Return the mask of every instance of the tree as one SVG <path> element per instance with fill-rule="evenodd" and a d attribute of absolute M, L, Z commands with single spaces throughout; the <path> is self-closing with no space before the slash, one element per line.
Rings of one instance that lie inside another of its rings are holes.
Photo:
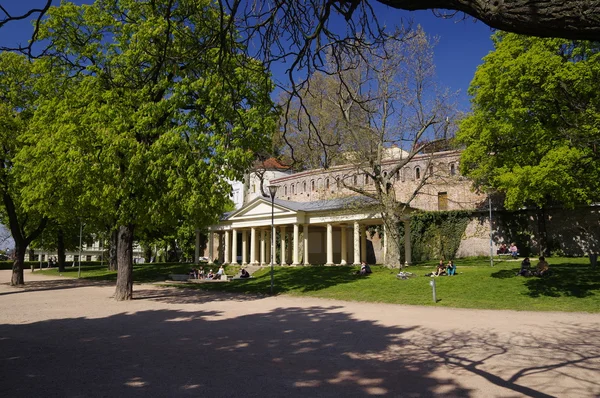
<path fill-rule="evenodd" d="M 59 70 L 71 88 L 61 96 L 51 95 L 39 99 L 35 122 L 37 129 L 30 131 L 28 140 L 37 144 L 27 155 L 27 174 L 31 180 L 52 181 L 59 177 L 64 189 L 77 192 L 78 209 L 89 209 L 104 215 L 113 214 L 118 228 L 118 273 L 115 299 L 124 300 L 132 298 L 132 247 L 136 226 L 174 225 L 184 218 L 197 225 L 205 225 L 215 221 L 226 203 L 222 199 L 231 190 L 227 180 L 239 179 L 252 160 L 254 152 L 267 144 L 274 126 L 273 106 L 269 98 L 272 86 L 262 64 L 243 55 L 243 47 L 228 48 L 229 39 L 220 28 L 229 21 L 219 19 L 220 14 L 212 2 L 195 0 L 140 2 L 132 0 L 101 0 L 90 6 L 77 6 L 66 3 L 57 8 L 51 8 L 39 34 L 51 44 L 43 61 L 54 71 Z M 44 171 L 32 165 L 44 155 L 52 161 Z"/>
<path fill-rule="evenodd" d="M 506 193 L 505 205 L 509 210 L 534 205 L 540 210 L 541 253 L 546 247 L 544 240 L 543 210 L 548 204 L 559 203 L 569 208 L 579 204 L 600 200 L 600 49 L 598 43 L 571 41 L 560 39 L 544 39 L 499 32 L 493 36 L 495 50 L 487 56 L 477 71 L 469 89 L 472 99 L 473 112 L 462 121 L 457 139 L 467 147 L 461 155 L 461 171 L 473 180 L 480 190 L 494 189 Z"/>
<path fill-rule="evenodd" d="M 311 96 L 301 97 L 306 99 L 305 107 L 297 106 L 294 111 L 299 113 L 297 126 L 309 126 L 323 119 L 338 130 L 330 135 L 336 137 L 329 150 L 344 152 L 337 162 L 345 164 L 352 163 L 353 171 L 345 175 L 340 182 L 346 188 L 364 197 L 372 199 L 366 203 L 376 206 L 381 215 L 389 243 L 385 261 L 388 266 L 401 267 L 401 232 L 400 225 L 412 203 L 424 186 L 440 176 L 424 172 L 414 183 L 401 184 L 410 188 L 399 191 L 397 182 L 406 165 L 417 155 L 446 137 L 453 115 L 451 95 L 436 86 L 433 60 L 433 47 L 425 33 L 419 29 L 387 43 L 380 52 L 361 54 L 346 60 L 345 67 L 339 71 L 333 70 L 327 77 L 321 76 L 309 83 L 319 85 L 319 97 L 313 102 Z M 289 131 L 289 136 L 300 137 L 297 142 L 307 142 L 311 138 L 300 140 L 310 134 L 310 128 Z M 359 201 L 361 207 L 366 201 Z"/>
<path fill-rule="evenodd" d="M 2 207 L 0 211 L 0 220 L 3 225 L 8 225 L 15 243 L 15 258 L 12 270 L 11 285 L 24 285 L 23 266 L 27 247 L 35 239 L 40 236 L 48 220 L 43 214 L 37 211 L 28 209 L 24 206 L 22 192 L 28 188 L 20 179 L 21 171 L 15 164 L 15 158 L 25 145 L 22 139 L 30 126 L 35 110 L 33 106 L 36 94 L 34 88 L 36 77 L 32 69 L 32 65 L 25 57 L 12 53 L 2 52 L 0 56 L 0 99 L 0 143 L 2 147 L 2 157 L 0 163 L 0 193 L 2 197 Z"/>

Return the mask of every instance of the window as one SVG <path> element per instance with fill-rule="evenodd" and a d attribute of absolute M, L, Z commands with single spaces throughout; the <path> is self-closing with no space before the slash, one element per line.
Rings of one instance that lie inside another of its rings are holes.
<path fill-rule="evenodd" d="M 395 176 L 396 180 L 400 180 L 400 170 L 398 170 L 397 169 L 396 174 Z"/>
<path fill-rule="evenodd" d="M 438 195 L 438 210 L 448 210 L 448 199 L 447 192 L 439 192 Z"/>
<path fill-rule="evenodd" d="M 311 192 L 314 192 L 315 190 L 315 182 L 313 179 L 311 182 Z"/>
<path fill-rule="evenodd" d="M 330 185 L 330 182 L 328 177 L 325 181 L 325 188 L 328 189 L 329 189 Z"/>
<path fill-rule="evenodd" d="M 353 179 L 353 183 L 354 185 L 358 185 L 358 176 L 356 175 L 354 175 Z"/>
<path fill-rule="evenodd" d="M 253 185 L 252 189 L 252 193 L 256 193 L 256 185 Z"/>
<path fill-rule="evenodd" d="M 365 174 L 364 177 L 364 183 L 365 185 L 369 185 L 370 183 L 369 177 L 368 174 Z"/>
<path fill-rule="evenodd" d="M 454 163 L 450 164 L 450 175 L 454 176 L 455 174 L 456 176 L 456 169 L 454 164 L 452 164 Z"/>
<path fill-rule="evenodd" d="M 284 186 L 284 196 L 287 196 L 288 195 L 288 191 L 287 186 Z"/>
<path fill-rule="evenodd" d="M 417 167 L 415 169 L 415 179 L 417 179 L 417 180 L 421 178 L 420 173 L 420 169 L 421 168 Z"/>
<path fill-rule="evenodd" d="M 307 192 L 307 186 L 306 182 L 303 182 L 303 193 Z"/>
<path fill-rule="evenodd" d="M 340 178 L 338 175 L 336 178 L 336 185 L 338 189 L 339 189 L 341 185 Z"/>
<path fill-rule="evenodd" d="M 291 184 L 291 194 L 294 195 L 295 193 L 295 185 L 293 184 Z"/>

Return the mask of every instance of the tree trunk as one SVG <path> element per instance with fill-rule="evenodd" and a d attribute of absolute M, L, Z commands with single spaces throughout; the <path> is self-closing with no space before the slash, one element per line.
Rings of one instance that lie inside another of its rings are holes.
<path fill-rule="evenodd" d="M 15 258 L 13 264 L 12 271 L 11 286 L 24 285 L 24 277 L 23 270 L 25 255 L 27 249 L 27 245 L 25 245 L 21 242 L 15 242 Z"/>
<path fill-rule="evenodd" d="M 115 230 L 111 232 L 108 256 L 108 270 L 114 271 L 118 269 L 117 253 L 118 249 L 118 238 L 119 230 Z"/>
<path fill-rule="evenodd" d="M 64 234 L 62 230 L 63 229 L 59 229 L 57 235 L 57 249 L 58 261 L 59 273 L 61 273 L 65 271 L 65 261 L 66 257 L 65 253 Z"/>
<path fill-rule="evenodd" d="M 117 301 L 130 300 L 132 299 L 133 286 L 133 238 L 134 226 L 130 224 L 125 226 L 120 226 L 118 232 L 117 256 L 118 268 L 117 281 L 115 294 L 115 298 Z"/>
<path fill-rule="evenodd" d="M 542 208 L 538 208 L 536 216 L 538 224 L 539 244 L 538 242 L 539 250 L 539 256 L 546 256 L 548 247 L 547 242 L 547 234 L 545 218 L 546 218 L 545 210 Z"/>
<path fill-rule="evenodd" d="M 403 269 L 403 264 L 401 260 L 401 253 L 402 237 L 399 230 L 399 220 L 397 220 L 395 216 L 393 216 L 383 220 L 386 226 L 386 252 L 385 265 L 392 268 L 398 268 Z"/>

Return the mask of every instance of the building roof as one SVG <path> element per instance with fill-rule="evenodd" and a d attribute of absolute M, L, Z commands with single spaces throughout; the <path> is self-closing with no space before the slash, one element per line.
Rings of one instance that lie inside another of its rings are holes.
<path fill-rule="evenodd" d="M 262 161 L 256 161 L 254 164 L 254 169 L 279 170 L 289 170 L 290 166 L 285 165 L 281 163 L 278 159 L 272 157 Z"/>

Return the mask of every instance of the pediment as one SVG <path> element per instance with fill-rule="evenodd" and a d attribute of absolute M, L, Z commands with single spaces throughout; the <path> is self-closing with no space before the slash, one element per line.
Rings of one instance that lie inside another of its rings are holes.
<path fill-rule="evenodd" d="M 272 211 L 271 202 L 262 198 L 258 198 L 241 208 L 229 217 L 228 220 L 233 221 L 251 218 L 258 218 L 271 217 Z M 297 213 L 293 210 L 275 203 L 273 207 L 273 213 L 275 217 L 283 215 L 292 215 Z"/>

